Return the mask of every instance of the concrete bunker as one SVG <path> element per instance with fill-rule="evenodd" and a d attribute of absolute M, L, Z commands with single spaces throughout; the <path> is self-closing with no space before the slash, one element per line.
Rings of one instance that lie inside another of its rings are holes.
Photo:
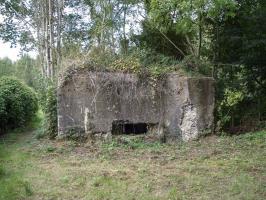
<path fill-rule="evenodd" d="M 159 136 L 163 136 L 170 140 L 174 138 L 186 141 L 191 139 L 195 139 L 204 134 L 211 132 L 213 121 L 214 99 L 214 79 L 207 77 L 202 77 L 198 78 L 181 76 L 176 73 L 167 74 L 162 78 L 156 80 L 148 78 L 140 78 L 139 75 L 131 73 L 105 72 L 94 72 L 84 68 L 79 68 L 75 69 L 69 69 L 66 73 L 60 80 L 58 90 L 58 121 L 59 137 L 65 137 L 77 130 L 79 134 L 86 136 L 91 134 L 104 133 L 109 133 L 114 135 L 123 134 L 147 134 Z"/>

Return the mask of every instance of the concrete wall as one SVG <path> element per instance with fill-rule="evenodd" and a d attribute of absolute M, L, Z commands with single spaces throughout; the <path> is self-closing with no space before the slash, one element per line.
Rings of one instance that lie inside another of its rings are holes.
<path fill-rule="evenodd" d="M 214 80 L 211 78 L 194 78 L 182 77 L 176 74 L 168 74 L 161 80 L 154 82 L 147 78 L 140 78 L 135 74 L 116 73 L 104 72 L 92 72 L 86 69 L 73 70 L 60 82 L 58 90 L 58 120 L 59 136 L 64 137 L 72 131 L 78 131 L 82 134 L 105 133 L 111 132 L 113 122 L 119 120 L 126 120 L 132 123 L 145 123 L 153 125 L 153 131 L 159 134 L 163 134 L 168 138 L 178 138 L 185 141 L 197 138 L 202 134 L 210 132 L 213 122 L 214 96 Z"/>

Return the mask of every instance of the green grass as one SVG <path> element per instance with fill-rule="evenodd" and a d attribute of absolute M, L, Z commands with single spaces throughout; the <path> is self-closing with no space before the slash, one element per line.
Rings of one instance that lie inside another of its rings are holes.
<path fill-rule="evenodd" d="M 1 144 L 0 147 L 0 199 L 3 200 L 28 199 L 26 198 L 32 195 L 32 193 L 31 188 L 29 183 L 23 179 L 23 173 L 22 166 L 26 167 L 24 163 L 23 165 L 23 160 L 27 159 L 23 153 L 16 152 L 12 152 L 17 150 L 12 148 L 8 150 L 9 146 L 7 145 Z"/>
<path fill-rule="evenodd" d="M 20 148 L 29 148 L 30 141 L 25 142 L 25 139 L 29 137 L 29 133 L 38 128 L 43 120 L 43 114 L 40 110 L 38 112 L 31 122 L 24 128 L 19 128 L 7 134 L 0 137 L 0 200 L 7 200 L 28 199 L 32 195 L 32 191 L 31 186 L 24 176 L 25 171 L 31 170 L 28 160 L 30 160 L 30 155 Z"/>
<path fill-rule="evenodd" d="M 101 144 L 81 143 L 70 141 L 50 141 L 45 139 L 37 140 L 34 132 L 10 134 L 0 141 L 0 199 L 67 199 L 91 199 L 95 200 L 114 199 L 172 200 L 181 199 L 220 199 L 263 200 L 266 196 L 266 130 L 237 136 L 212 136 L 188 143 L 163 145 L 159 143 L 149 143 L 139 139 L 132 139 L 126 138 Z"/>

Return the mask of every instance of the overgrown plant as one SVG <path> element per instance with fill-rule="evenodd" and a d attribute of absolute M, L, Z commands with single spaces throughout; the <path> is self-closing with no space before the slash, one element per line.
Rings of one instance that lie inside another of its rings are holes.
<path fill-rule="evenodd" d="M 117 71 L 128 72 L 130 72 L 137 73 L 141 71 L 141 64 L 138 58 L 137 57 L 127 56 L 128 57 L 120 58 L 116 60 L 112 63 L 111 62 L 110 68 Z"/>
<path fill-rule="evenodd" d="M 91 70 L 102 71 L 114 71 L 126 73 L 134 73 L 138 74 L 145 75 L 152 78 L 158 78 L 168 73 L 174 72 L 178 72 L 180 74 L 192 76 L 198 76 L 202 75 L 206 76 L 211 76 L 212 68 L 212 64 L 206 60 L 208 59 L 200 59 L 192 55 L 186 57 L 181 61 L 174 57 L 164 55 L 147 48 L 145 49 L 141 49 L 134 47 L 136 48 L 131 48 L 128 54 L 119 55 L 107 50 L 103 50 L 99 48 L 94 48 L 87 56 L 83 62 L 90 64 L 88 66 Z M 82 63 L 81 65 L 83 68 L 84 66 Z"/>
<path fill-rule="evenodd" d="M 219 120 L 217 123 L 218 130 L 226 126 L 231 122 L 231 126 L 233 126 L 234 120 L 234 113 L 238 112 L 239 106 L 243 101 L 245 97 L 245 94 L 241 91 L 236 91 L 238 90 L 233 91 L 228 88 L 225 88 L 224 94 L 224 98 L 221 101 L 217 106 L 217 109 Z"/>
<path fill-rule="evenodd" d="M 45 124 L 44 130 L 46 135 L 47 134 L 50 139 L 54 139 L 57 135 L 57 102 L 56 93 L 56 89 L 54 86 L 50 86 L 47 90 L 47 93 L 46 97 L 47 97 L 45 106 L 44 111 L 45 115 L 45 119 L 44 126 Z"/>

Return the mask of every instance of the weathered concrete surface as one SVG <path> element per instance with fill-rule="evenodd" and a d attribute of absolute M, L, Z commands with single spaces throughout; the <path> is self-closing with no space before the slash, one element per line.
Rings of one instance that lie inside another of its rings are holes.
<path fill-rule="evenodd" d="M 140 78 L 135 74 L 116 73 L 104 72 L 92 72 L 86 69 L 75 69 L 60 82 L 58 90 L 58 119 L 59 137 L 63 137 L 77 131 L 81 134 L 108 133 L 112 133 L 112 126 L 114 122 L 123 120 L 133 124 L 142 123 L 148 124 L 149 130 L 148 134 L 152 133 L 166 136 L 166 138 L 178 138 L 186 141 L 197 138 L 201 135 L 210 132 L 213 124 L 214 96 L 214 80 L 211 78 L 196 78 L 182 77 L 177 74 L 167 74 L 164 79 L 154 82 L 147 78 Z"/>

